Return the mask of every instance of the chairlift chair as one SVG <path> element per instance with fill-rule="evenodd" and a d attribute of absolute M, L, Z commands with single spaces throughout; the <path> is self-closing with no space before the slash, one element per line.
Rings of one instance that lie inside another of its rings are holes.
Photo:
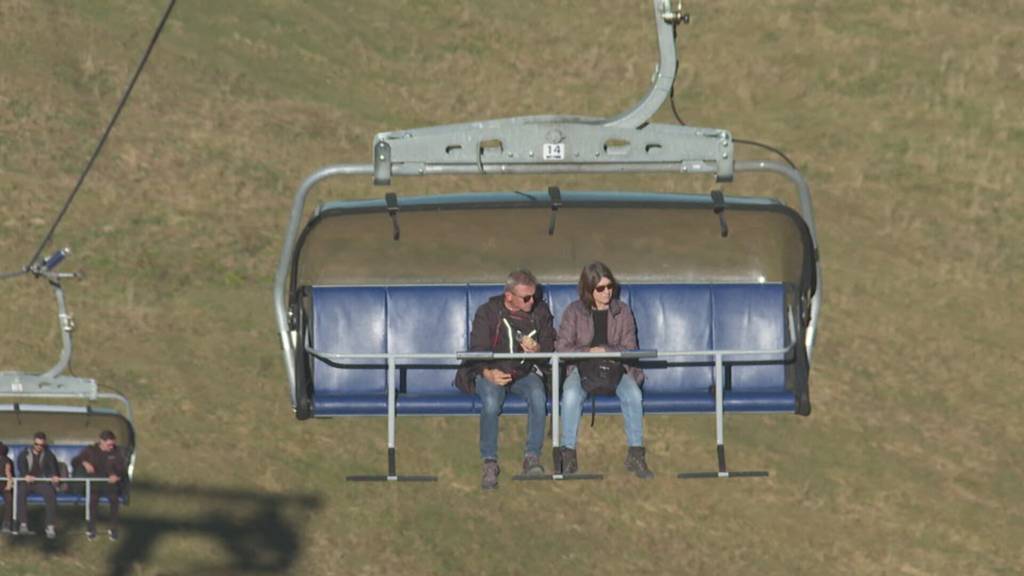
<path fill-rule="evenodd" d="M 71 469 L 71 461 L 82 448 L 96 442 L 101 430 L 111 430 L 115 434 L 127 464 L 126 476 L 121 486 L 121 501 L 128 504 L 129 489 L 134 472 L 136 452 L 136 441 L 130 402 L 122 393 L 101 391 L 96 380 L 64 374 L 71 361 L 74 322 L 66 306 L 62 280 L 81 277 L 78 273 L 57 272 L 56 268 L 71 252 L 65 247 L 31 267 L 30 271 L 34 276 L 48 280 L 56 299 L 63 348 L 58 362 L 44 373 L 0 372 L 0 440 L 9 447 L 8 457 L 15 461 L 21 451 L 32 444 L 34 432 L 44 431 L 50 441 L 50 447 L 62 468 L 61 488 L 57 495 L 58 504 L 85 504 L 94 482 L 84 478 L 70 478 L 66 471 Z M 17 492 L 22 485 L 23 471 L 15 471 L 15 512 L 17 504 Z M 41 497 L 34 495 L 29 498 L 30 505 L 43 502 Z M 74 484 L 84 485 L 80 490 L 71 488 Z M 85 506 L 87 522 L 90 510 Z"/>
<path fill-rule="evenodd" d="M 386 414 L 388 421 L 388 474 L 373 479 L 414 480 L 433 478 L 397 475 L 394 425 L 398 414 L 478 414 L 479 402 L 449 385 L 459 361 L 481 358 L 465 352 L 474 308 L 497 292 L 506 272 L 526 265 L 542 280 L 544 295 L 556 318 L 575 297 L 575 281 L 581 267 L 599 256 L 611 264 L 637 317 L 641 351 L 631 355 L 649 373 L 645 391 L 645 413 L 715 412 L 718 470 L 680 476 L 725 478 L 766 473 L 729 471 L 724 450 L 724 412 L 809 414 L 809 372 L 821 300 L 821 273 L 810 190 L 799 170 L 774 161 L 738 161 L 729 130 L 653 123 L 649 120 L 670 94 L 676 71 L 675 27 L 689 18 L 666 0 L 652 0 L 661 61 L 649 92 L 633 109 L 613 118 L 532 116 L 379 133 L 374 139 L 372 164 L 337 164 L 317 170 L 302 183 L 295 197 L 274 284 L 274 303 L 292 407 L 298 418 Z M 375 186 L 388 186 L 396 178 L 419 176 L 529 174 L 550 175 L 611 173 L 713 175 L 720 188 L 707 195 L 659 194 L 632 191 L 544 190 L 399 197 L 389 192 L 379 199 L 322 203 L 303 224 L 306 196 L 322 181 L 339 177 L 372 177 Z M 723 193 L 727 184 L 749 173 L 772 173 L 786 178 L 795 188 L 798 210 L 772 198 L 742 197 Z M 543 355 L 553 365 L 552 436 L 557 455 L 559 416 L 558 367 L 573 356 Z M 598 398 L 597 411 L 618 412 L 617 398 Z M 504 413 L 526 412 L 511 396 Z"/>

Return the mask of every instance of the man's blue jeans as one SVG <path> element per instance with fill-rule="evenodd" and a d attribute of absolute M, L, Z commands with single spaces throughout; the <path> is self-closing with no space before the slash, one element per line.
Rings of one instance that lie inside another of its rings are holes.
<path fill-rule="evenodd" d="M 507 392 L 523 397 L 527 403 L 528 412 L 527 435 L 525 453 L 539 456 L 543 444 L 546 420 L 546 391 L 542 380 L 537 374 L 531 373 L 506 386 L 498 386 L 481 375 L 476 378 L 476 392 L 482 402 L 480 421 L 480 458 L 498 460 L 499 419 Z"/>
<path fill-rule="evenodd" d="M 643 447 L 643 416 L 642 393 L 636 382 L 627 372 L 622 377 L 616 389 L 616 394 L 619 399 L 624 420 L 624 425 L 628 447 Z M 572 449 L 576 448 L 577 431 L 587 393 L 583 390 L 578 370 L 574 370 L 565 379 L 562 396 L 562 422 L 561 445 Z"/>

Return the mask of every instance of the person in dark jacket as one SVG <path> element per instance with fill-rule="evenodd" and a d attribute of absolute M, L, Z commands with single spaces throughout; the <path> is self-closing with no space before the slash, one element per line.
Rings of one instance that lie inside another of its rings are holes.
<path fill-rule="evenodd" d="M 89 540 L 94 540 L 96 536 L 95 525 L 99 498 L 101 493 L 105 494 L 110 505 L 111 525 L 107 536 L 113 541 L 118 540 L 120 486 L 126 469 L 124 456 L 117 447 L 115 434 L 110 430 L 104 430 L 100 433 L 98 442 L 85 447 L 72 461 L 72 469 L 83 469 L 90 478 L 106 478 L 106 483 L 92 483 L 89 502 L 89 520 L 86 533 Z"/>
<path fill-rule="evenodd" d="M 544 470 L 539 457 L 544 439 L 546 416 L 546 390 L 536 362 L 528 360 L 496 360 L 483 363 L 467 363 L 457 372 L 455 385 L 464 392 L 478 394 L 482 403 L 480 422 L 480 452 L 483 462 L 482 489 L 495 489 L 500 471 L 498 464 L 498 421 L 507 392 L 526 398 L 528 412 L 527 435 L 522 472 L 531 475 L 543 475 Z M 493 297 L 479 307 L 474 316 L 470 338 L 470 350 L 515 353 L 553 352 L 555 335 L 552 316 L 546 303 L 538 301 L 537 280 L 529 270 L 518 270 L 507 276 L 503 294 Z"/>
<path fill-rule="evenodd" d="M 618 352 L 638 349 L 635 319 L 629 307 L 618 299 L 618 285 L 611 270 L 603 262 L 593 262 L 582 269 L 578 285 L 580 299 L 573 302 L 564 311 L 559 325 L 556 350 L 560 352 Z M 627 366 L 615 389 L 622 410 L 628 449 L 625 464 L 626 468 L 640 478 L 650 478 L 654 475 L 646 464 L 643 437 L 643 409 L 640 385 L 644 379 L 643 371 L 637 366 Z M 572 474 L 578 470 L 576 448 L 577 431 L 587 393 L 583 388 L 579 369 L 570 365 L 563 389 L 562 406 L 561 455 L 563 473 Z"/>
<path fill-rule="evenodd" d="M 14 475 L 14 463 L 8 456 L 9 448 L 2 442 L 0 442 L 0 467 L 2 467 L 3 479 L 0 479 L 3 484 L 3 490 L 2 495 L 4 500 L 1 532 L 12 532 L 12 523 Z"/>
<path fill-rule="evenodd" d="M 55 526 L 56 516 L 56 487 L 61 479 L 57 459 L 47 446 L 47 435 L 43 432 L 35 432 L 32 446 L 23 450 L 18 457 L 18 471 L 25 479 L 19 488 L 18 501 L 19 535 L 33 535 L 27 525 L 27 498 L 32 493 L 42 496 L 46 504 L 45 531 L 46 537 L 53 540 L 56 536 Z M 38 480 L 41 478 L 49 478 L 49 482 Z"/>

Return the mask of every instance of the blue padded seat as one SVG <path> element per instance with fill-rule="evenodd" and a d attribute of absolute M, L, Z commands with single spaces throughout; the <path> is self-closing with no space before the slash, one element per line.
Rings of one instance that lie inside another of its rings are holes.
<path fill-rule="evenodd" d="M 721 285 L 712 287 L 714 315 L 714 350 L 751 349 L 778 349 L 785 347 L 784 295 L 781 285 Z M 725 356 L 725 360 L 733 363 L 727 383 L 733 391 L 783 391 L 785 386 L 785 370 L 781 356 L 758 355 L 754 356 Z"/>
<path fill-rule="evenodd" d="M 746 349 L 751 350 L 784 348 L 786 344 L 785 288 L 778 284 L 753 284 L 749 285 L 719 285 L 712 288 L 714 315 L 713 333 L 715 349 L 720 350 Z M 727 356 L 723 357 L 727 364 L 725 408 L 731 411 L 758 412 L 789 412 L 797 410 L 794 393 L 786 388 L 786 367 L 782 355 Z"/>
<path fill-rule="evenodd" d="M 387 348 L 386 290 L 381 287 L 348 287 L 342 288 L 316 287 L 312 292 L 313 319 L 312 328 L 313 348 L 327 352 L 339 352 L 364 354 L 385 353 Z M 365 359 L 361 360 L 338 360 L 330 365 L 320 360 L 314 361 L 313 380 L 315 384 L 314 409 L 315 413 L 367 415 L 386 412 L 386 360 Z"/>
<path fill-rule="evenodd" d="M 327 352 L 378 353 L 448 353 L 467 349 L 476 309 L 503 289 L 500 284 L 470 285 L 450 285 L 375 287 L 314 287 L 312 291 L 314 348 Z M 786 345 L 785 290 L 781 284 L 639 284 L 620 287 L 620 299 L 630 305 L 637 319 L 639 348 L 666 351 L 758 349 L 779 349 Z M 382 360 L 348 360 L 328 363 L 318 359 L 314 363 L 314 413 L 318 416 L 386 414 L 386 363 Z M 714 412 L 713 356 L 646 359 L 640 363 L 645 372 L 644 407 L 646 413 Z M 398 361 L 396 411 L 400 414 L 458 415 L 480 413 L 480 398 L 460 392 L 452 386 L 456 365 L 452 360 Z M 796 407 L 794 395 L 786 386 L 786 367 L 781 355 L 725 358 L 726 382 L 724 409 L 733 412 L 792 412 Z M 566 307 L 578 297 L 575 284 L 542 286 L 541 296 L 550 306 L 557 326 Z M 506 414 L 526 414 L 525 401 L 510 393 L 503 408 Z M 619 413 L 617 397 L 597 397 L 596 410 L 602 413 Z"/>
<path fill-rule="evenodd" d="M 560 325 L 562 315 L 567 307 L 574 301 L 578 299 L 578 292 L 575 285 L 551 285 L 544 287 L 542 293 L 543 297 L 550 307 L 556 327 Z"/>
<path fill-rule="evenodd" d="M 631 288 L 631 307 L 636 318 L 639 348 L 666 351 L 708 350 L 713 348 L 711 316 L 712 312 L 710 287 L 706 285 L 636 285 Z M 644 395 L 690 393 L 706 394 L 707 389 L 713 384 L 713 357 L 677 357 L 640 362 L 645 374 Z"/>
<path fill-rule="evenodd" d="M 50 445 L 50 449 L 54 454 L 58 461 L 66 465 L 69 475 L 72 469 L 71 462 L 86 445 L 58 445 Z M 83 495 L 59 491 L 57 493 L 57 501 L 59 505 L 70 504 L 85 504 L 84 485 L 83 488 Z M 17 469 L 17 458 L 27 446 L 23 445 L 9 445 L 8 457 L 15 461 L 15 476 L 24 476 L 27 471 Z M 28 498 L 29 505 L 38 504 L 44 504 L 43 497 L 32 493 Z M 100 502 L 108 502 L 106 496 L 101 493 Z M 120 499 L 123 504 L 128 500 L 123 494 Z M 75 488 L 75 483 L 67 483 L 68 488 Z M 18 487 L 20 491 L 24 484 Z"/>
<path fill-rule="evenodd" d="M 388 287 L 387 292 L 387 350 L 392 353 L 449 353 L 466 349 L 468 341 L 467 299 L 465 286 L 419 286 L 415 287 Z M 471 414 L 474 410 L 474 398 L 453 389 L 452 385 L 458 365 L 455 360 L 433 359 L 416 360 L 414 366 L 407 365 L 398 369 L 398 390 L 400 394 L 396 400 L 396 410 L 402 413 L 417 414 Z"/>

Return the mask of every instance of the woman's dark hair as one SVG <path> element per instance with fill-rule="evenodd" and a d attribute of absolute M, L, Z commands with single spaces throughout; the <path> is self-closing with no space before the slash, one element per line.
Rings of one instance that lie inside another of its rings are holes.
<path fill-rule="evenodd" d="M 2 442 L 0 442 L 0 457 L 6 457 L 8 453 L 8 447 Z"/>
<path fill-rule="evenodd" d="M 601 261 L 594 261 L 584 267 L 581 273 L 578 285 L 579 298 L 591 309 L 595 308 L 595 303 L 593 297 L 593 291 L 600 281 L 602 277 L 608 278 L 613 284 L 613 298 L 617 298 L 619 294 L 619 287 L 618 283 L 609 267 Z"/>

